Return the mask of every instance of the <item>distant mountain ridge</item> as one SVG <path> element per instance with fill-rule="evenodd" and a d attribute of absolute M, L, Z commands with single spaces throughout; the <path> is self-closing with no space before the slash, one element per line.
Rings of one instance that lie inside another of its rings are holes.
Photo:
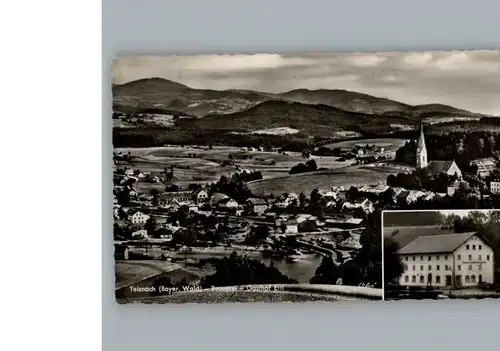
<path fill-rule="evenodd" d="M 484 115 L 442 104 L 410 105 L 389 99 L 351 91 L 337 89 L 333 90 L 322 89 L 318 90 L 298 89 L 276 94 L 247 90 L 232 89 L 223 91 L 202 89 L 195 89 L 176 82 L 161 78 L 146 78 L 119 85 L 113 85 L 113 103 L 114 109 L 127 113 L 134 113 L 145 108 L 176 110 L 191 115 L 201 117 L 209 115 L 221 115 L 232 114 L 251 109 L 259 104 L 269 101 L 280 101 L 295 102 L 310 105 L 323 105 L 342 110 L 348 113 L 359 113 L 369 115 L 383 115 L 407 118 L 414 120 L 430 117 L 480 117 Z"/>
<path fill-rule="evenodd" d="M 245 110 L 227 114 L 213 114 L 197 119 L 178 120 L 177 126 L 186 129 L 232 131 L 246 133 L 261 130 L 285 127 L 299 130 L 301 134 L 320 137 L 335 137 L 344 132 L 352 132 L 364 134 L 372 132 L 388 132 L 392 131 L 390 124 L 394 123 L 415 125 L 419 122 L 401 116 L 375 115 L 346 111 L 332 106 L 317 104 L 308 104 L 279 100 L 268 100 Z"/>

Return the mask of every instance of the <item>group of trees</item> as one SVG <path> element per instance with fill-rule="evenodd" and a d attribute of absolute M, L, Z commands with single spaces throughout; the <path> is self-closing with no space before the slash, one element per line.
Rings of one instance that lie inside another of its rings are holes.
<path fill-rule="evenodd" d="M 471 132 L 452 132 L 444 134 L 434 135 L 430 134 L 426 136 L 426 146 L 429 160 L 455 160 L 462 171 L 468 171 L 475 173 L 470 165 L 470 161 L 481 158 L 492 157 L 498 159 L 500 156 L 500 134 L 483 131 L 475 131 Z M 396 161 L 411 164 L 416 164 L 416 154 L 417 144 L 415 140 L 411 140 L 396 151 Z"/>
<path fill-rule="evenodd" d="M 300 163 L 294 166 L 290 169 L 289 174 L 294 174 L 310 172 L 315 171 L 318 169 L 315 160 L 310 160 L 305 163 Z"/>
<path fill-rule="evenodd" d="M 387 178 L 387 185 L 393 187 L 400 187 L 409 190 L 426 190 L 438 193 L 447 193 L 447 187 L 454 183 L 457 179 L 457 177 L 453 175 L 448 175 L 447 173 L 443 172 L 433 175 L 426 169 L 417 169 L 411 173 L 399 173 L 396 175 L 390 174 Z"/>
<path fill-rule="evenodd" d="M 290 278 L 283 274 L 272 264 L 267 266 L 259 260 L 247 257 L 234 252 L 228 257 L 217 259 L 213 259 L 211 263 L 213 264 L 216 270 L 215 274 L 207 276 L 202 280 L 201 286 L 204 288 L 227 286 L 259 284 L 288 284 L 299 283 L 295 280 Z"/>
<path fill-rule="evenodd" d="M 306 149 L 312 149 L 314 146 L 315 139 L 310 139 L 309 135 L 305 135 L 300 133 L 292 135 L 272 135 L 238 134 L 226 133 L 216 129 L 200 129 L 194 128 L 190 125 L 182 125 L 188 121 L 180 119 L 176 123 L 180 124 L 174 127 L 138 126 L 131 128 L 113 128 L 113 143 L 114 147 L 151 147 L 167 145 L 211 145 L 215 146 L 219 145 L 223 145 L 239 147 L 252 147 L 256 148 L 263 147 L 264 150 L 271 150 L 272 147 L 280 147 L 284 151 L 288 151 L 301 152 Z"/>
<path fill-rule="evenodd" d="M 251 197 L 251 192 L 245 180 L 252 176 L 247 175 L 244 176 L 240 173 L 235 173 L 229 178 L 225 176 L 221 176 L 218 182 L 214 183 L 209 186 L 209 191 L 211 194 L 216 193 L 221 193 L 225 194 L 239 203 L 244 203 L 247 199 Z M 259 175 L 255 174 L 254 173 L 253 178 Z M 255 173 L 261 173 L 259 172 L 253 172 Z"/>
<path fill-rule="evenodd" d="M 336 284 L 341 278 L 342 284 L 346 285 L 357 286 L 361 284 L 374 286 L 376 288 L 382 288 L 382 262 L 380 232 L 381 228 L 380 223 L 381 214 L 380 210 L 368 216 L 365 229 L 360 238 L 361 248 L 354 258 L 344 263 L 335 264 L 332 257 L 325 257 L 317 269 L 314 276 L 310 281 L 311 284 Z"/>

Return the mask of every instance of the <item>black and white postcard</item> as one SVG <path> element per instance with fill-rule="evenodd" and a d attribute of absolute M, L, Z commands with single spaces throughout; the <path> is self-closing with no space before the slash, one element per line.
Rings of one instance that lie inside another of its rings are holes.
<path fill-rule="evenodd" d="M 454 52 L 267 54 L 168 56 L 126 56 L 113 60 L 113 197 L 116 297 L 119 303 L 246 302 L 380 300 L 389 287 L 402 291 L 413 282 L 413 276 L 395 268 L 388 276 L 387 244 L 394 250 L 391 260 L 404 260 L 401 243 L 382 240 L 388 211 L 487 209 L 500 207 L 500 175 L 498 169 L 500 154 L 500 51 Z M 466 240 L 483 242 L 482 249 L 491 248 L 491 263 L 496 255 L 495 237 L 476 233 Z M 481 282 L 491 291 L 495 283 L 484 273 Z M 435 274 L 429 287 L 425 276 L 424 291 L 436 291 Z M 494 221 L 494 215 L 485 212 L 485 221 Z M 448 277 L 443 274 L 441 284 L 448 284 Z M 475 274 L 475 283 L 479 285 L 480 274 Z M 462 273 L 463 286 L 468 275 Z"/>

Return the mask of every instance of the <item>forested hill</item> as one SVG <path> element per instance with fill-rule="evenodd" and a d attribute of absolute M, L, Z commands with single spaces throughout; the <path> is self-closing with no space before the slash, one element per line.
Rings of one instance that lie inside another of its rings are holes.
<path fill-rule="evenodd" d="M 384 212 L 383 217 L 383 223 L 384 227 L 393 227 L 416 226 L 440 226 L 445 215 L 437 211 L 417 211 L 415 212 Z"/>

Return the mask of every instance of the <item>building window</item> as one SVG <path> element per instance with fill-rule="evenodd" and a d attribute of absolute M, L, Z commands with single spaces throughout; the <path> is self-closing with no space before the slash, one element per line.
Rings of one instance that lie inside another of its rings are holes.
<path fill-rule="evenodd" d="M 445 255 L 444 258 L 446 260 L 448 260 L 448 255 Z"/>
<path fill-rule="evenodd" d="M 424 256 L 420 256 L 420 260 L 423 261 L 424 260 Z"/>
<path fill-rule="evenodd" d="M 458 265 L 457 268 L 460 272 L 461 269 L 461 265 Z"/>
<path fill-rule="evenodd" d="M 468 283 L 470 283 L 470 277 L 468 276 L 465 277 L 465 282 Z"/>
<path fill-rule="evenodd" d="M 420 283 L 424 283 L 424 277 L 422 274 L 420 277 Z"/>
<path fill-rule="evenodd" d="M 440 284 L 441 281 L 440 276 L 436 276 L 436 284 Z"/>
<path fill-rule="evenodd" d="M 424 266 L 422 264 L 420 267 L 420 271 L 423 271 L 424 270 Z"/>
<path fill-rule="evenodd" d="M 431 256 L 428 256 L 428 261 L 431 261 Z"/>
<path fill-rule="evenodd" d="M 469 261 L 472 261 L 472 255 L 469 255 L 468 257 Z"/>
<path fill-rule="evenodd" d="M 472 249 L 475 250 L 476 248 L 476 246 L 474 245 L 472 245 Z"/>
<path fill-rule="evenodd" d="M 413 265 L 412 268 L 413 271 L 415 271 L 415 265 Z"/>
<path fill-rule="evenodd" d="M 478 270 L 481 271 L 482 271 L 482 266 L 480 263 L 478 266 Z"/>
<path fill-rule="evenodd" d="M 408 283 L 409 281 L 409 276 L 405 276 L 405 283 Z"/>
<path fill-rule="evenodd" d="M 440 269 L 440 265 L 437 265 L 436 268 L 437 271 L 441 270 Z"/>
<path fill-rule="evenodd" d="M 472 265 L 469 265 L 468 270 L 471 271 L 472 271 Z"/>
<path fill-rule="evenodd" d="M 428 267 L 428 270 L 432 270 L 432 266 L 430 264 Z"/>
<path fill-rule="evenodd" d="M 482 259 L 482 255 L 478 255 L 478 260 L 481 261 Z"/>
<path fill-rule="evenodd" d="M 457 259 L 460 260 L 461 260 L 461 255 L 457 255 Z"/>
<path fill-rule="evenodd" d="M 405 256 L 405 261 L 408 261 L 408 256 Z"/>
<path fill-rule="evenodd" d="M 490 259 L 490 255 L 487 255 L 486 257 L 488 262 Z"/>
<path fill-rule="evenodd" d="M 448 265 L 445 265 L 445 271 L 448 271 L 449 269 Z"/>
<path fill-rule="evenodd" d="M 482 250 L 482 245 L 478 245 L 478 249 L 481 250 Z"/>
<path fill-rule="evenodd" d="M 412 277 L 412 283 L 416 283 L 416 277 L 414 274 Z"/>
<path fill-rule="evenodd" d="M 412 260 L 415 261 L 416 259 L 415 255 L 414 257 L 413 255 Z"/>
<path fill-rule="evenodd" d="M 470 246 L 468 245 L 466 245 L 466 250 L 469 250 Z"/>
<path fill-rule="evenodd" d="M 440 256 L 438 254 L 436 257 L 436 260 L 440 260 Z"/>
<path fill-rule="evenodd" d="M 473 275 L 471 277 L 471 282 L 474 283 L 476 282 L 476 277 L 477 276 Z"/>

